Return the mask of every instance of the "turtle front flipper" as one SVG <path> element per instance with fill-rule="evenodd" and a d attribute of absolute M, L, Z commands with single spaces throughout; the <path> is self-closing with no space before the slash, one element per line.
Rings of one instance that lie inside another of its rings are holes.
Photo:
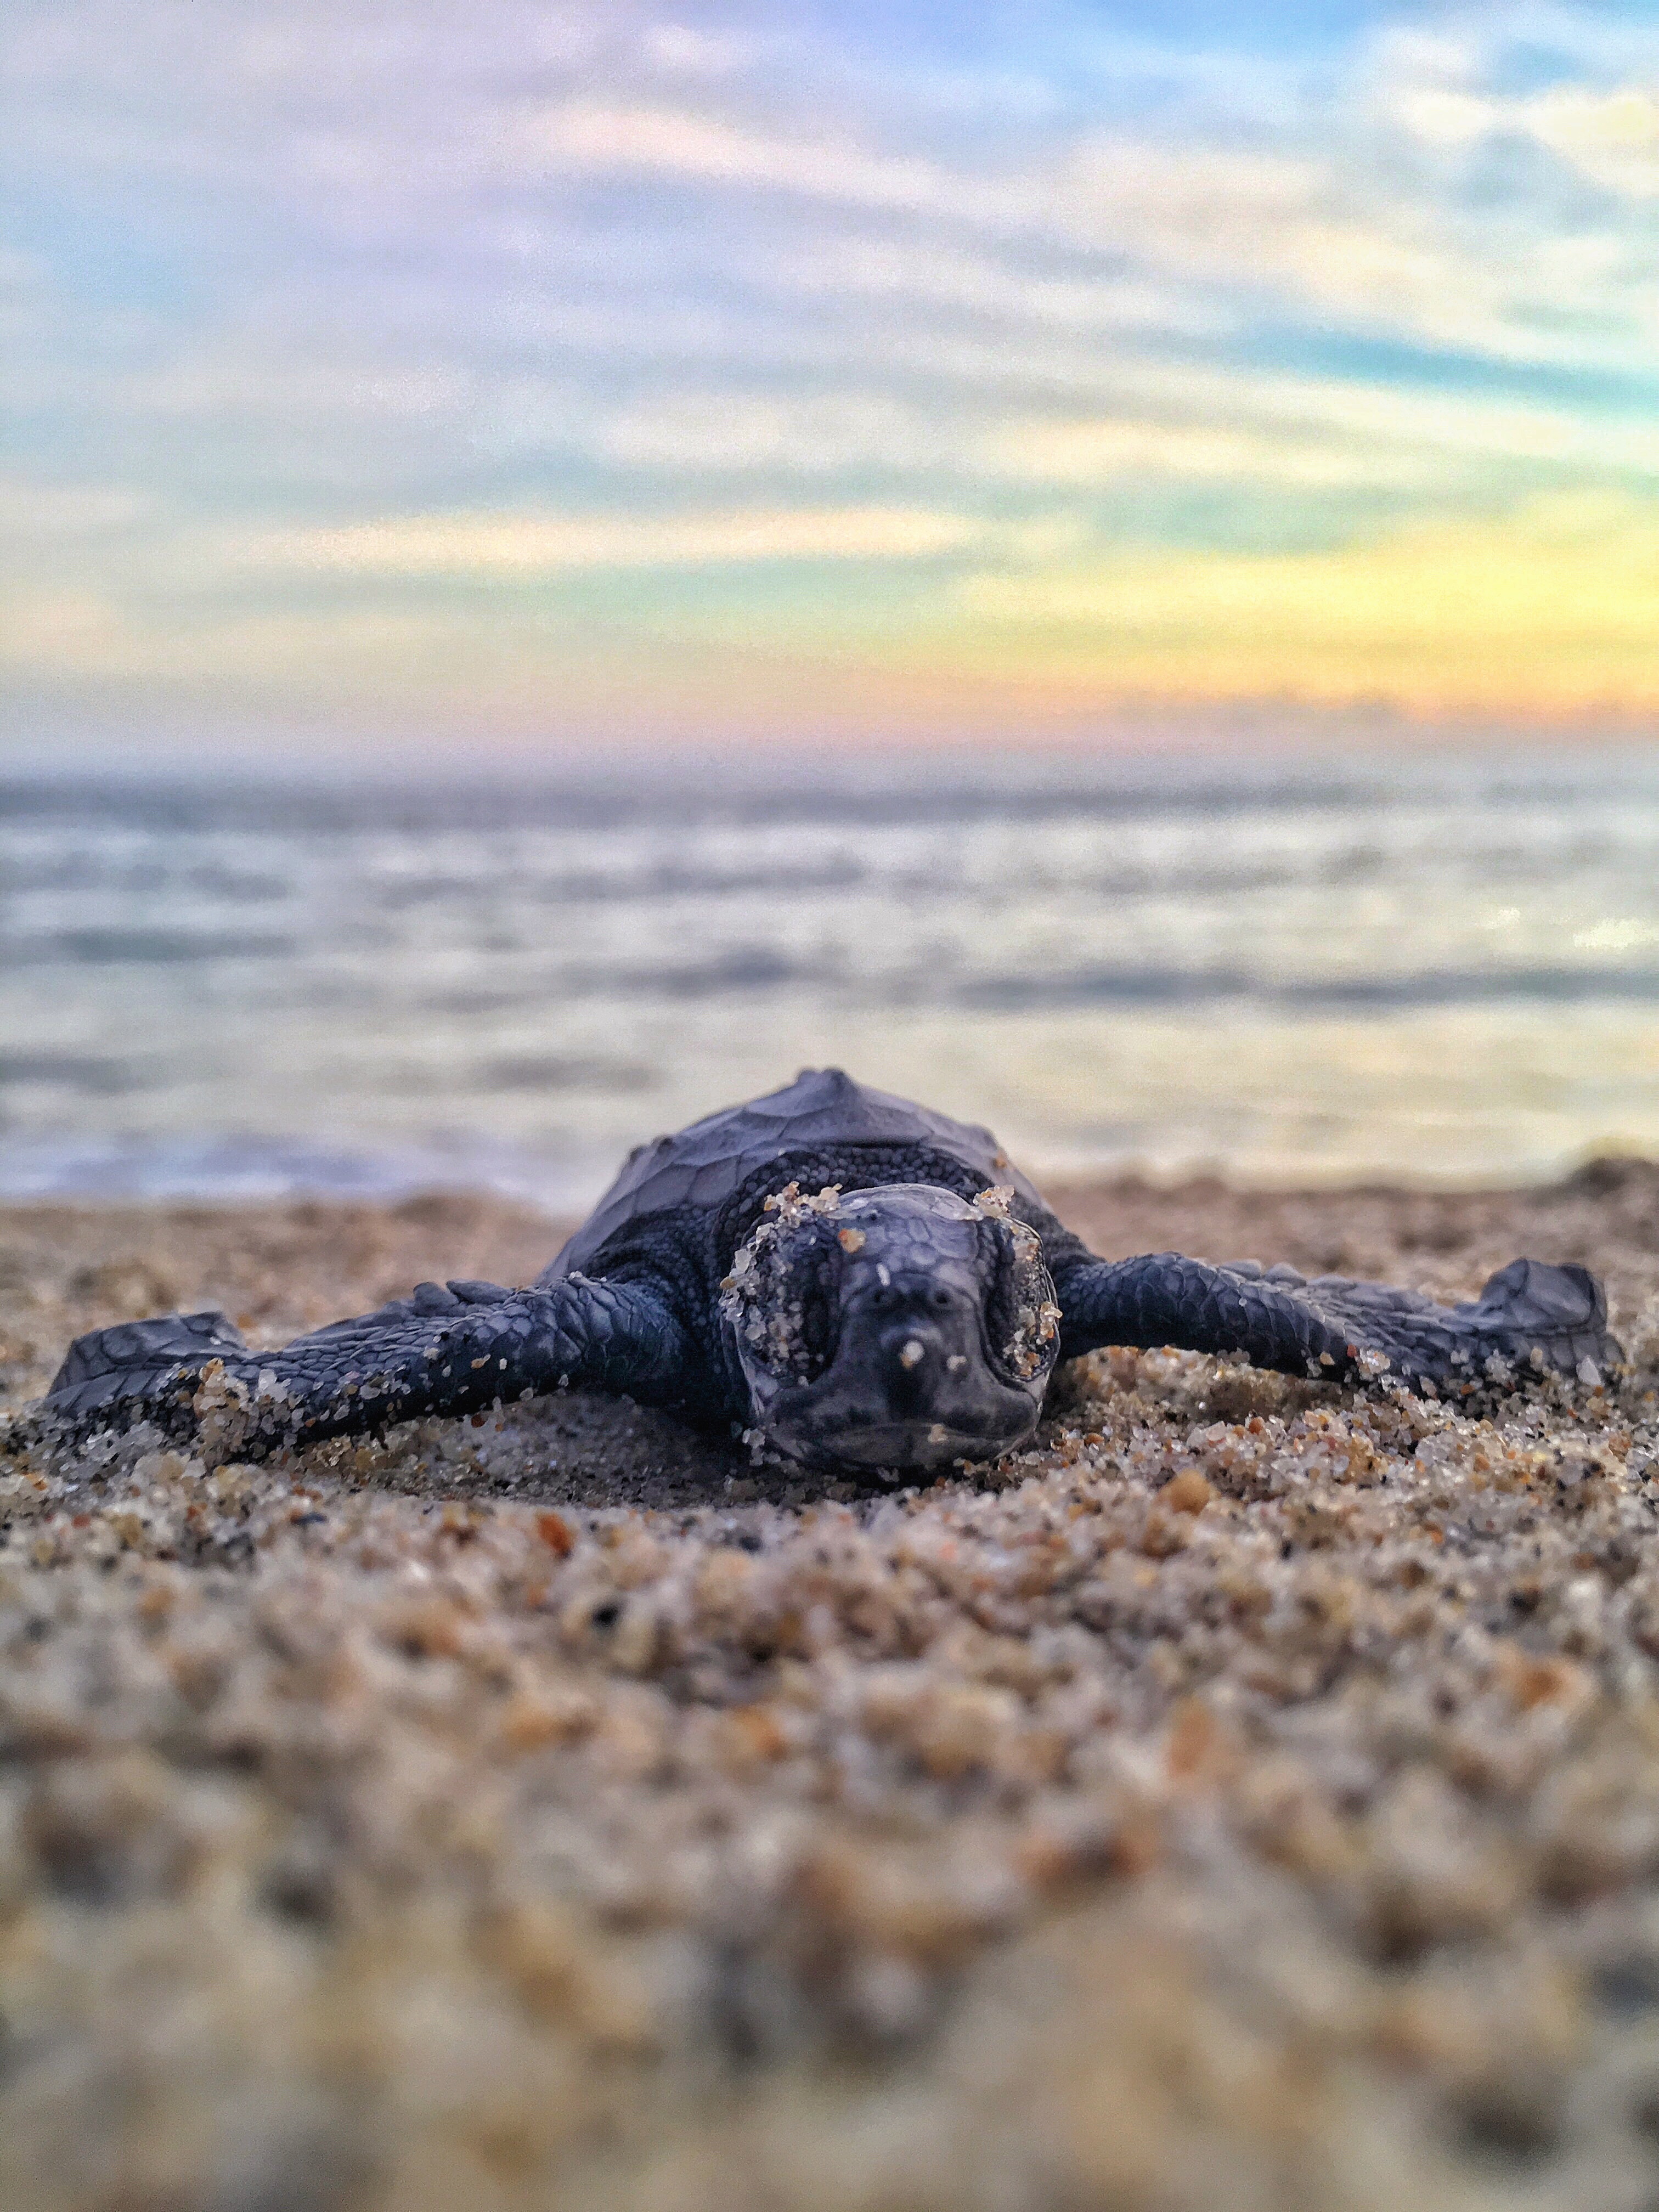
<path fill-rule="evenodd" d="M 1375 1358 L 1414 1389 L 1431 1383 L 1437 1389 L 1504 1379 L 1490 1364 L 1496 1358 L 1516 1382 L 1547 1370 L 1594 1382 L 1623 1363 L 1622 1349 L 1607 1331 L 1606 1299 L 1600 1283 L 1583 1268 L 1518 1259 L 1491 1277 L 1477 1299 L 1446 1308 L 1419 1293 L 1329 1275 L 1308 1279 L 1285 1266 L 1265 1270 L 1253 1261 L 1217 1266 L 1170 1253 L 1113 1262 L 1092 1261 L 1070 1269 L 1062 1285 L 1061 1358 L 1071 1358 L 1103 1346 L 1170 1346 L 1245 1358 L 1260 1367 L 1335 1380 L 1364 1374 Z"/>
<path fill-rule="evenodd" d="M 40 1409 L 63 1432 L 79 1437 L 151 1420 L 172 1435 L 190 1435 L 210 1408 L 240 1457 L 258 1457 L 282 1446 L 343 1434 L 374 1432 L 421 1414 L 461 1414 L 568 1385 L 623 1391 L 648 1401 L 669 1397 L 685 1360 L 685 1334 L 663 1299 L 645 1285 L 595 1282 L 576 1274 L 550 1290 L 512 1290 L 485 1283 L 421 1284 L 410 1297 L 325 1328 L 269 1352 L 252 1352 L 220 1315 L 175 1316 L 94 1332 L 74 1343 Z"/>

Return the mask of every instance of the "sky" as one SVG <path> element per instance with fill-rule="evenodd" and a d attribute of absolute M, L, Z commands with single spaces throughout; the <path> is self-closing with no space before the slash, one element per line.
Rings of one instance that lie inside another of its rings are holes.
<path fill-rule="evenodd" d="M 3 735 L 13 758 L 85 744 L 143 757 L 194 744 L 294 757 L 650 740 L 992 738 L 1319 726 L 1559 732 L 1659 730 L 1659 7 L 1073 4 L 635 6 L 633 2 L 12 0 L 0 38 L 0 372 Z"/>

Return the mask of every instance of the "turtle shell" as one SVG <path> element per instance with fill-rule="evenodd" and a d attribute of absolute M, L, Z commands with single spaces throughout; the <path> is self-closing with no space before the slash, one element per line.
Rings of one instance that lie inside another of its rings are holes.
<path fill-rule="evenodd" d="M 1010 1164 L 991 1133 L 860 1084 L 839 1069 L 803 1070 L 787 1087 L 702 1119 L 675 1134 L 660 1137 L 635 1151 L 582 1227 L 568 1242 L 539 1279 L 545 1285 L 581 1268 L 625 1224 L 648 1214 L 688 1206 L 712 1210 L 720 1207 L 757 1168 L 793 1153 L 863 1145 L 909 1146 L 945 1153 L 990 1186 L 1011 1187 L 1024 1201 L 1042 1205 L 1034 1186 Z"/>

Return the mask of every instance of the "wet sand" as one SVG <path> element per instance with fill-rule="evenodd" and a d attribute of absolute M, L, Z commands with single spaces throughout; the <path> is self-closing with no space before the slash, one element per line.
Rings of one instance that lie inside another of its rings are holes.
<path fill-rule="evenodd" d="M 263 2212 L 301 2208 L 959 2212 L 1535 2206 L 1651 2212 L 1659 2168 L 1659 1168 L 1629 1163 L 1525 1194 L 1266 1194 L 1111 1183 L 1055 1195 L 1103 1254 L 1169 1247 L 1390 1278 L 1459 1297 L 1520 1250 L 1596 1268 L 1635 1365 L 1628 1380 L 1468 1409 L 1282 1380 L 1186 1354 L 1103 1354 L 1072 1370 L 1036 1448 L 974 1481 L 873 1495 L 740 1462 L 643 1411 L 578 1396 L 248 1468 L 136 1443 L 58 1468 L 0 1436 L 0 2202 L 11 2212 Z M 527 1279 L 561 1231 L 495 1201 L 430 1196 L 398 1206 L 0 1208 L 0 1408 L 22 1407 L 79 1330 L 164 1307 L 218 1304 L 264 1342 L 447 1275 Z"/>

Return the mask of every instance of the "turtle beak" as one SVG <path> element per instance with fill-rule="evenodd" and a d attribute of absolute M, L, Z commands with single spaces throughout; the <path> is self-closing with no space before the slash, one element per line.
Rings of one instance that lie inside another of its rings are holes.
<path fill-rule="evenodd" d="M 748 1386 L 753 1428 L 784 1454 L 805 1464 L 872 1471 L 933 1468 L 996 1458 L 1028 1438 L 1036 1425 L 1058 1342 L 1052 1328 L 1030 1346 L 993 1344 L 989 1316 L 1006 1303 L 1006 1243 L 982 1213 L 943 1188 L 895 1185 L 855 1192 L 837 1206 L 831 1272 L 800 1274 L 803 1289 L 770 1290 L 771 1307 L 757 1301 L 753 1313 L 734 1295 L 732 1347 Z M 812 1338 L 825 1364 L 813 1375 L 807 1362 L 769 1356 L 774 1338 L 788 1351 L 799 1332 L 801 1298 L 815 1294 L 835 1299 L 831 1326 L 821 1314 Z M 1035 1237 L 1026 1231 L 1036 1255 L 1032 1290 L 1048 1287 Z"/>
<path fill-rule="evenodd" d="M 998 1457 L 1028 1437 L 1036 1425 L 1042 1390 L 1010 1384 L 994 1375 L 987 1358 L 978 1299 L 931 1274 L 918 1280 L 891 1279 L 845 1302 L 836 1357 L 823 1376 L 812 1384 L 781 1393 L 767 1412 L 763 1425 L 783 1450 L 810 1463 L 919 1470 Z"/>

